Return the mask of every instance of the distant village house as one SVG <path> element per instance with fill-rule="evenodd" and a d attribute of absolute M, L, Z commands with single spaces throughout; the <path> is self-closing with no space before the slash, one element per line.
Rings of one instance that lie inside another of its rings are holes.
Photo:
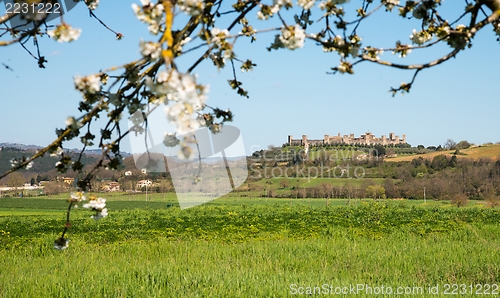
<path fill-rule="evenodd" d="M 74 178 L 64 177 L 58 177 L 57 180 L 58 181 L 60 182 L 61 181 L 69 185 L 73 185 L 75 179 Z"/>
<path fill-rule="evenodd" d="M 102 187 L 102 191 L 109 192 L 120 191 L 120 184 L 117 182 L 110 182 L 103 186 Z"/>
<path fill-rule="evenodd" d="M 139 189 L 140 189 L 144 187 L 151 187 L 152 185 L 152 181 L 150 180 L 141 180 L 137 183 L 136 188 Z"/>

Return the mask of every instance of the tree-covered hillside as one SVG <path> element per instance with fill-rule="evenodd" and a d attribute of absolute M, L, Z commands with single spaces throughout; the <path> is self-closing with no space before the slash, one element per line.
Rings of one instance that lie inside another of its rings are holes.
<path fill-rule="evenodd" d="M 1 147 L 0 154 L 0 172 L 4 173 L 8 171 L 11 167 L 11 161 L 16 158 L 19 159 L 23 157 L 29 157 L 34 154 L 35 150 L 31 149 L 25 150 L 19 148 L 11 147 Z M 55 172 L 55 164 L 59 158 L 46 155 L 33 162 L 33 164 L 31 168 L 23 170 L 23 172 L 33 173 L 44 174 L 51 172 Z M 83 153 L 81 161 L 84 165 L 89 165 L 94 164 L 97 160 L 97 156 L 84 154 Z M 74 158 L 78 158 L 78 153 L 67 152 L 64 154 L 68 154 Z"/>

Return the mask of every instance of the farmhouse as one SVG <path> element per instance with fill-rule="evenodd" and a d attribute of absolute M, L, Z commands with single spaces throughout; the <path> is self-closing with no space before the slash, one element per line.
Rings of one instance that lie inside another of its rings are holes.
<path fill-rule="evenodd" d="M 72 185 L 74 182 L 74 178 L 64 177 L 61 178 L 63 182 L 69 185 Z"/>
<path fill-rule="evenodd" d="M 150 180 L 141 180 L 136 184 L 136 188 L 149 187 L 153 186 L 152 185 L 152 181 Z"/>
<path fill-rule="evenodd" d="M 106 192 L 109 192 L 120 191 L 120 184 L 117 182 L 109 182 L 109 183 L 103 186 L 102 185 L 102 190 Z"/>

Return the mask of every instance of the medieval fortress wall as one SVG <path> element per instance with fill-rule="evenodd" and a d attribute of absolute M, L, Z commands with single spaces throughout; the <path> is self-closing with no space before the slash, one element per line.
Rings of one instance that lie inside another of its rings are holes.
<path fill-rule="evenodd" d="M 406 144 L 406 136 L 407 135 L 403 134 L 401 139 L 396 135 L 393 132 L 389 133 L 389 138 L 383 135 L 379 138 L 375 137 L 373 134 L 368 132 L 369 133 L 364 134 L 359 137 L 355 137 L 354 134 L 346 135 L 341 136 L 340 132 L 337 136 L 324 135 L 324 140 L 309 140 L 307 135 L 302 135 L 302 139 L 293 139 L 292 135 L 289 135 L 287 144 L 290 146 L 308 146 L 313 145 L 336 144 L 361 145 L 387 145 Z"/>

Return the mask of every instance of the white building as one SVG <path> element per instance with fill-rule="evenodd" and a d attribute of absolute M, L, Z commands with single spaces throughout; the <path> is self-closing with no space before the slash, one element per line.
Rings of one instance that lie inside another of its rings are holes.
<path fill-rule="evenodd" d="M 139 189 L 143 187 L 151 187 L 152 185 L 152 181 L 150 180 L 141 180 L 137 183 L 136 188 L 140 188 Z"/>

